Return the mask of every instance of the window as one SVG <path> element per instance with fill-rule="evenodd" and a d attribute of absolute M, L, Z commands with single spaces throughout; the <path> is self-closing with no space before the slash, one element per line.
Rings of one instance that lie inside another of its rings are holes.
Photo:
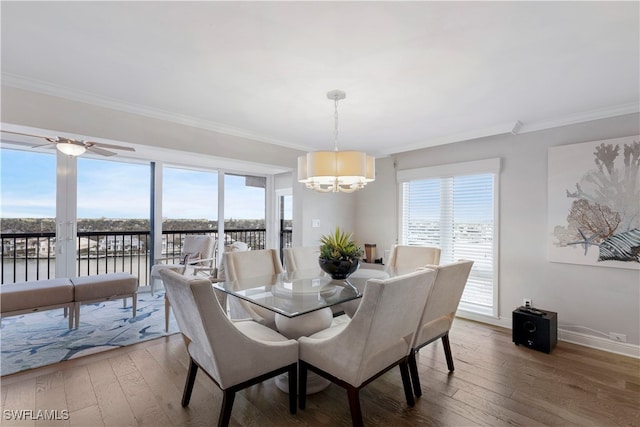
<path fill-rule="evenodd" d="M 150 179 L 149 164 L 130 163 L 117 160 L 106 160 L 84 156 L 77 159 L 77 252 L 76 275 L 83 276 L 123 271 L 129 272 L 143 280 L 149 267 L 147 252 L 149 248 L 150 210 Z"/>
<path fill-rule="evenodd" d="M 237 240 L 246 243 L 252 250 L 267 248 L 266 225 L 266 177 L 230 174 L 226 173 L 224 180 L 224 211 L 225 215 L 224 224 L 226 244 Z"/>
<path fill-rule="evenodd" d="M 0 214 L 2 230 L 2 262 L 0 266 L 0 283 L 9 283 L 41 279 L 55 276 L 56 191 L 56 152 L 46 153 L 2 148 L 0 152 Z"/>
<path fill-rule="evenodd" d="M 499 159 L 410 170 L 397 172 L 400 184 L 401 204 L 400 208 L 401 244 L 436 246 L 441 248 L 441 264 L 453 262 L 463 258 L 473 260 L 474 264 L 460 304 L 460 309 L 486 315 L 497 316 L 497 206 Z"/>

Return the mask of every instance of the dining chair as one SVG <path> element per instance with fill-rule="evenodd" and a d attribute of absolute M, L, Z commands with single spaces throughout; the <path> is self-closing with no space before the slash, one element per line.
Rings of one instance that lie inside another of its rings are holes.
<path fill-rule="evenodd" d="M 306 407 L 306 383 L 308 369 L 322 376 L 347 390 L 353 426 L 363 426 L 363 419 L 360 405 L 359 390 L 395 366 L 399 366 L 407 405 L 413 406 L 415 402 L 412 392 L 407 362 L 416 329 L 435 276 L 435 271 L 425 269 L 405 275 L 382 280 L 374 279 L 370 280 L 365 289 L 360 307 L 351 320 L 331 327 L 307 337 L 299 337 L 299 384 L 298 389 L 300 410 Z"/>
<path fill-rule="evenodd" d="M 300 247 L 291 247 L 283 249 L 284 266 L 288 274 L 292 274 L 294 275 L 298 272 L 310 272 L 312 271 L 317 272 L 318 276 L 324 273 L 321 269 L 318 262 L 320 252 L 318 246 L 302 246 Z"/>
<path fill-rule="evenodd" d="M 224 256 L 225 270 L 225 281 L 234 283 L 238 290 L 245 284 L 249 283 L 251 279 L 257 278 L 258 279 L 271 276 L 275 276 L 283 273 L 283 268 L 276 249 L 265 249 L 263 250 L 258 250 L 235 252 L 225 252 Z M 249 318 L 272 329 L 276 329 L 275 320 L 275 312 L 255 305 L 233 296 L 227 296 L 230 319 L 245 319 Z"/>
<path fill-rule="evenodd" d="M 454 365 L 450 345 L 449 334 L 455 315 L 458 306 L 474 261 L 466 260 L 461 260 L 453 263 L 439 266 L 427 266 L 426 268 L 435 271 L 435 279 L 429 296 L 426 302 L 414 340 L 409 358 L 409 364 L 414 392 L 415 396 L 422 396 L 416 360 L 416 353 L 423 347 L 439 339 L 442 341 L 449 372 L 454 372 Z"/>
<path fill-rule="evenodd" d="M 185 341 L 190 360 L 186 381 L 181 403 L 184 408 L 189 404 L 198 369 L 202 370 L 223 392 L 223 399 L 217 426 L 228 426 L 231 415 L 236 392 L 280 374 L 289 373 L 289 409 L 292 414 L 296 414 L 296 394 L 298 343 L 294 340 L 288 339 L 269 328 L 252 321 L 233 322 L 229 320 L 215 296 L 211 282 L 207 279 L 187 277 L 171 270 L 162 270 L 161 274 L 181 332 Z"/>
<path fill-rule="evenodd" d="M 418 246 L 396 245 L 392 249 L 391 254 L 388 261 L 385 265 L 385 270 L 392 271 L 397 275 L 413 271 L 418 268 L 428 265 L 438 265 L 440 261 L 441 249 L 437 247 Z"/>
<path fill-rule="evenodd" d="M 216 245 L 216 240 L 213 236 L 207 235 L 197 235 L 189 234 L 184 237 L 178 263 L 166 261 L 175 260 L 175 257 L 168 257 L 155 259 L 151 270 L 150 277 L 151 294 L 153 295 L 155 290 L 156 281 L 161 280 L 160 271 L 164 269 L 174 269 L 184 274 L 188 268 L 200 268 L 213 269 L 215 259 L 214 256 Z"/>
<path fill-rule="evenodd" d="M 201 271 L 210 272 L 214 271 L 215 261 L 215 253 L 217 245 L 217 241 L 213 236 L 207 235 L 185 235 L 181 250 L 179 263 L 165 263 L 166 261 L 175 259 L 170 257 L 156 259 L 150 274 L 150 278 L 151 294 L 154 295 L 156 281 L 162 280 L 160 273 L 163 269 L 170 269 L 178 272 L 181 274 L 195 274 Z M 165 330 L 167 333 L 169 329 L 170 313 L 170 304 L 165 293 Z"/>

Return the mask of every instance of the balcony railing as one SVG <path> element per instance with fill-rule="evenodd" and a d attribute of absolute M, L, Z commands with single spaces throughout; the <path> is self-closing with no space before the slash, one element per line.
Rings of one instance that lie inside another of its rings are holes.
<path fill-rule="evenodd" d="M 150 252 L 150 232 L 127 232 L 78 232 L 77 241 L 77 276 L 87 276 L 112 272 L 127 272 L 139 278 L 140 286 L 148 285 L 149 273 L 151 267 Z M 0 276 L 1 284 L 55 278 L 55 233 L 1 233 L 2 251 L 0 257 Z M 218 237 L 218 230 L 199 230 L 162 231 L 163 244 L 161 248 L 156 249 L 156 257 L 173 258 L 178 262 L 184 238 L 186 234 L 206 234 Z M 237 241 L 244 241 L 253 250 L 265 248 L 266 236 L 266 229 L 226 229 L 225 234 L 225 245 Z M 290 243 L 291 230 L 280 237 Z"/>

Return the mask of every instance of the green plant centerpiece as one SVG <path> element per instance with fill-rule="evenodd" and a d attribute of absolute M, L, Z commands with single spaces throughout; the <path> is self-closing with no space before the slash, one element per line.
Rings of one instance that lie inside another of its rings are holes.
<path fill-rule="evenodd" d="M 350 275 L 358 269 L 361 256 L 363 255 L 363 250 L 352 238 L 352 233 L 343 232 L 339 227 L 336 227 L 335 232 L 321 236 L 320 241 L 321 242 L 319 260 L 319 264 L 322 270 L 329 274 L 334 280 L 345 280 Z"/>

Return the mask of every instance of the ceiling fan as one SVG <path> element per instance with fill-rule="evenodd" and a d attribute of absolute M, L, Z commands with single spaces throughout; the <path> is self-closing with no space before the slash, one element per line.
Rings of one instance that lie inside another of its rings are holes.
<path fill-rule="evenodd" d="M 58 136 L 54 137 L 49 137 L 18 132 L 2 130 L 3 133 L 7 133 L 45 139 L 48 143 L 32 146 L 32 148 L 47 146 L 54 146 L 63 153 L 72 156 L 78 156 L 87 151 L 104 156 L 113 156 L 117 154 L 104 148 L 128 151 L 135 152 L 134 148 L 109 144 L 67 138 Z"/>

